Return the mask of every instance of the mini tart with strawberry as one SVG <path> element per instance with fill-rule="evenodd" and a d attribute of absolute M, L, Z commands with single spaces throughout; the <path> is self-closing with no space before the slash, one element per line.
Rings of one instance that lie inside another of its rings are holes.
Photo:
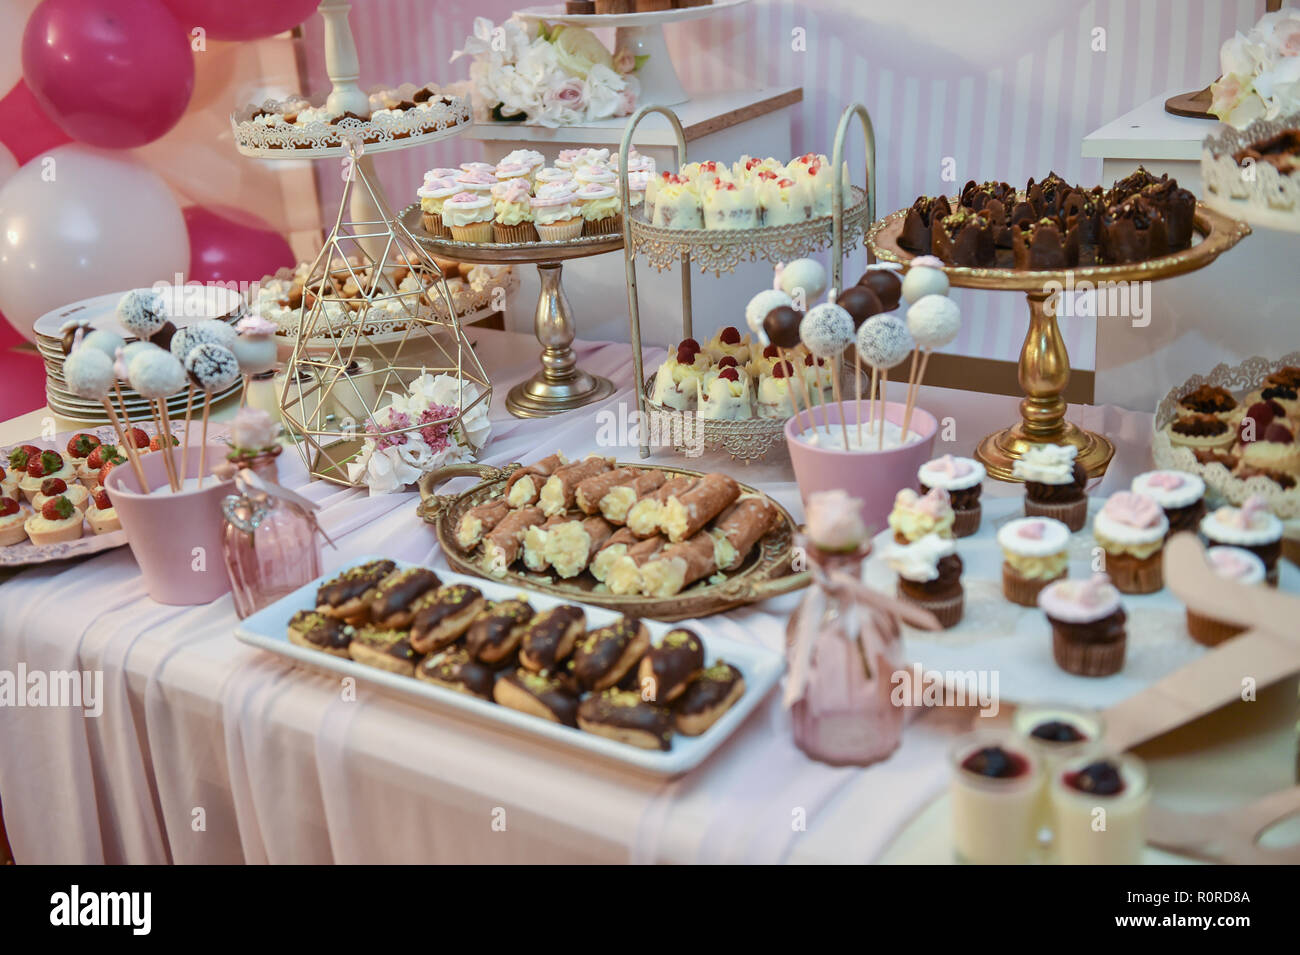
<path fill-rule="evenodd" d="M 45 545 L 73 541 L 81 538 L 83 534 L 83 515 L 66 496 L 58 496 L 45 502 L 41 510 L 26 519 L 24 526 L 28 536 L 34 544 Z"/>
<path fill-rule="evenodd" d="M 22 496 L 19 485 L 23 473 L 0 466 L 0 497 L 9 498 L 16 500 L 21 500 Z"/>
<path fill-rule="evenodd" d="M 716 364 L 721 358 L 731 356 L 740 366 L 748 363 L 751 357 L 750 337 L 746 335 L 742 336 L 738 328 L 734 326 L 727 326 L 720 330 L 709 342 L 704 348 L 711 361 Z"/>
<path fill-rule="evenodd" d="M 93 434 L 83 433 L 78 433 L 69 440 L 66 446 L 66 455 L 75 465 L 85 460 L 93 450 L 102 444 L 102 440 Z"/>
<path fill-rule="evenodd" d="M 12 497 L 0 498 L 0 546 L 9 546 L 28 540 L 28 535 L 25 525 L 29 513 Z"/>
<path fill-rule="evenodd" d="M 80 482 L 86 489 L 91 490 L 102 484 L 101 473 L 105 465 L 111 464 L 115 465 L 125 463 L 127 459 L 123 451 L 113 444 L 103 444 L 92 451 L 88 457 L 77 465 L 77 472 Z"/>
<path fill-rule="evenodd" d="M 30 456 L 26 470 L 26 476 L 20 480 L 20 489 L 28 501 L 32 501 L 40 490 L 42 483 L 48 478 L 59 478 L 69 485 L 77 481 L 76 468 L 70 461 L 66 461 L 60 453 L 49 450 L 42 450 L 39 454 Z"/>
<path fill-rule="evenodd" d="M 90 493 L 84 486 L 75 483 L 71 484 L 66 483 L 62 478 L 47 478 L 42 483 L 40 491 L 34 496 L 31 503 L 34 509 L 39 512 L 46 501 L 59 496 L 66 496 L 78 510 L 84 514 L 90 503 Z"/>
<path fill-rule="evenodd" d="M 155 433 L 149 440 L 147 447 L 141 449 L 143 451 L 152 452 L 160 450 L 163 446 L 163 436 Z M 179 446 L 180 442 L 176 435 L 169 435 L 172 447 Z"/>
<path fill-rule="evenodd" d="M 141 428 L 137 427 L 127 428 L 127 437 L 133 446 L 142 454 L 155 449 L 152 446 L 152 440 L 149 434 Z M 120 449 L 124 454 L 126 449 Z"/>
<path fill-rule="evenodd" d="M 90 505 L 85 513 L 85 518 L 93 533 L 97 535 L 114 532 L 122 529 L 121 522 L 105 488 L 97 487 L 91 496 Z"/>

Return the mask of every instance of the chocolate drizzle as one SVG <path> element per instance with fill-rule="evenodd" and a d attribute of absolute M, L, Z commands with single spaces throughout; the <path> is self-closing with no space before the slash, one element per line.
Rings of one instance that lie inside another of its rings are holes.
<path fill-rule="evenodd" d="M 572 650 L 573 642 L 571 638 L 572 632 L 585 623 L 585 613 L 581 608 L 571 605 L 561 605 L 548 610 L 534 618 L 522 636 L 521 649 L 532 669 L 545 671 L 550 670 Z"/>
<path fill-rule="evenodd" d="M 494 682 L 494 670 L 473 660 L 463 647 L 452 647 L 430 656 L 420 665 L 419 674 L 422 678 L 438 683 L 460 688 L 480 697 L 491 699 Z"/>
<path fill-rule="evenodd" d="M 676 712 L 680 715 L 690 716 L 702 714 L 718 706 L 724 702 L 742 676 L 739 670 L 726 662 L 719 660 L 699 674 L 689 685 L 675 705 Z"/>
<path fill-rule="evenodd" d="M 641 631 L 642 625 L 638 618 L 624 617 L 614 624 L 589 632 L 575 647 L 572 660 L 572 671 L 582 686 L 590 688 L 606 678 L 622 659 L 628 647 Z"/>
<path fill-rule="evenodd" d="M 390 615 L 404 610 L 415 600 L 427 592 L 439 586 L 441 582 L 437 574 L 423 567 L 412 567 L 390 575 L 381 582 L 371 603 L 371 614 L 374 619 L 382 621 Z"/>
<path fill-rule="evenodd" d="M 694 677 L 702 670 L 705 660 L 703 643 L 697 634 L 687 628 L 676 628 L 666 634 L 660 646 L 651 648 L 641 662 L 639 672 L 641 688 L 652 690 L 654 701 L 667 703 L 678 697 Z"/>
<path fill-rule="evenodd" d="M 338 607 L 354 599 L 360 598 L 386 577 L 397 567 L 391 559 L 373 561 L 351 568 L 320 586 L 317 592 L 317 606 Z"/>
<path fill-rule="evenodd" d="M 577 715 L 580 722 L 645 733 L 654 739 L 658 749 L 667 751 L 670 747 L 673 727 L 672 714 L 666 709 L 646 702 L 635 692 L 611 689 L 590 696 L 579 705 Z"/>
<path fill-rule="evenodd" d="M 515 599 L 493 604 L 472 622 L 466 634 L 466 646 L 470 653 L 481 662 L 496 662 L 503 653 L 508 654 L 513 644 L 517 644 L 516 628 L 529 620 L 533 614 L 532 607 L 526 601 Z"/>

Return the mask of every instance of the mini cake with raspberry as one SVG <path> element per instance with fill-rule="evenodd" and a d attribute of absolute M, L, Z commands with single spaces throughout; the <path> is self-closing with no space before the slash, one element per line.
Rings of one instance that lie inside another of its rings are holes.
<path fill-rule="evenodd" d="M 1186 447 L 1196 450 L 1209 450 L 1226 449 L 1234 443 L 1237 431 L 1230 423 L 1214 414 L 1192 413 L 1181 415 L 1165 427 L 1171 444 L 1176 447 Z"/>
<path fill-rule="evenodd" d="M 1257 586 L 1265 583 L 1266 571 L 1263 562 L 1253 553 L 1242 548 L 1229 546 L 1209 547 L 1205 552 L 1206 561 L 1218 577 L 1248 586 Z M 1194 611 L 1189 607 L 1186 612 L 1188 632 L 1197 642 L 1207 646 L 1214 646 L 1245 631 L 1247 627 L 1215 619 Z"/>
<path fill-rule="evenodd" d="M 963 566 L 961 558 L 957 555 L 954 540 L 933 534 L 928 534 L 907 545 L 892 543 L 884 556 L 886 563 L 898 574 L 897 591 L 899 598 L 931 612 L 945 629 L 955 626 L 962 618 L 964 607 L 964 591 L 961 580 Z"/>
<path fill-rule="evenodd" d="M 711 378 L 706 386 L 702 379 L 697 385 L 697 412 L 702 419 L 717 420 L 740 420 L 752 417 L 750 379 L 735 366 L 724 368 Z"/>
<path fill-rule="evenodd" d="M 734 326 L 727 326 L 720 330 L 708 343 L 704 348 L 711 362 L 718 363 L 723 357 L 732 357 L 740 366 L 748 363 L 751 357 L 751 344 L 749 335 L 742 335 L 738 328 Z"/>
<path fill-rule="evenodd" d="M 1180 415 L 1202 414 L 1211 415 L 1227 421 L 1232 419 L 1238 407 L 1238 402 L 1227 390 L 1220 387 L 1206 384 L 1201 386 L 1179 399 L 1178 408 Z"/>
<path fill-rule="evenodd" d="M 958 538 L 973 535 L 979 528 L 982 512 L 981 498 L 982 483 L 987 471 L 981 463 L 969 458 L 945 455 L 922 465 L 918 470 L 918 481 L 923 495 L 935 488 L 941 488 L 947 492 L 954 515 L 953 533 Z"/>
<path fill-rule="evenodd" d="M 1281 407 L 1285 416 L 1295 416 L 1300 415 L 1300 385 L 1280 376 L 1277 380 L 1265 382 L 1261 388 L 1249 395 L 1246 400 L 1249 404 L 1258 401 L 1269 401 L 1274 402 Z"/>
<path fill-rule="evenodd" d="M 771 373 L 762 375 L 759 380 L 756 398 L 758 417 L 785 419 L 794 415 L 794 407 L 790 390 L 795 387 L 794 368 L 788 360 L 774 363 Z"/>
<path fill-rule="evenodd" d="M 1209 545 L 1225 545 L 1243 548 L 1255 554 L 1264 564 L 1268 583 L 1276 588 L 1278 581 L 1278 566 L 1284 529 L 1282 521 L 1271 512 L 1264 498 L 1256 495 L 1248 498 L 1240 508 L 1225 505 L 1206 515 L 1200 525 L 1200 533 Z"/>
<path fill-rule="evenodd" d="M 1156 470 L 1143 473 L 1133 479 L 1130 490 L 1153 499 L 1162 509 L 1169 524 L 1169 534 L 1185 531 L 1195 532 L 1205 513 L 1204 497 L 1206 489 L 1205 481 L 1193 474 L 1170 470 Z"/>
<path fill-rule="evenodd" d="M 1168 521 L 1159 505 L 1150 497 L 1135 492 L 1118 492 L 1110 497 L 1094 519 L 1093 536 L 1105 552 L 1107 571 L 1115 587 L 1122 593 L 1135 594 L 1153 593 L 1163 588 L 1163 545 L 1169 529 Z"/>
<path fill-rule="evenodd" d="M 1036 607 L 1039 593 L 1049 584 L 1067 576 L 1070 529 L 1059 521 L 1048 518 L 1027 517 L 1010 520 L 998 530 L 997 540 L 1003 555 L 1002 576 L 1002 591 L 1007 600 L 1022 606 Z"/>
<path fill-rule="evenodd" d="M 39 512 L 47 500 L 60 496 L 66 496 L 78 510 L 84 513 L 90 502 L 90 495 L 86 488 L 76 483 L 68 484 L 61 478 L 47 478 L 42 482 L 40 490 L 32 499 L 33 509 Z"/>
<path fill-rule="evenodd" d="M 0 501 L 0 546 L 8 546 L 26 541 L 28 536 L 25 524 L 29 514 L 14 497 L 2 497 Z"/>
<path fill-rule="evenodd" d="M 93 533 L 97 535 L 117 531 L 122 529 L 120 521 L 106 489 L 102 487 L 97 487 L 91 497 L 91 504 L 85 512 L 85 518 Z"/>
<path fill-rule="evenodd" d="M 83 531 L 83 515 L 66 496 L 59 496 L 47 500 L 40 510 L 26 520 L 24 526 L 29 537 L 34 544 L 43 545 L 72 541 L 81 538 Z"/>
<path fill-rule="evenodd" d="M 1045 587 L 1038 597 L 1038 605 L 1044 612 L 1052 628 L 1054 659 L 1063 670 L 1074 675 L 1096 677 L 1111 675 L 1122 669 L 1127 643 L 1126 614 L 1121 603 L 1120 594 L 1105 574 L 1097 574 L 1087 581 L 1060 580 Z"/>
<path fill-rule="evenodd" d="M 709 369 L 711 361 L 695 339 L 689 338 L 681 342 L 674 353 L 659 367 L 652 390 L 651 400 L 668 408 L 685 411 L 695 409 L 700 378 Z"/>
<path fill-rule="evenodd" d="M 28 456 L 26 470 L 26 476 L 21 479 L 19 485 L 21 491 L 28 501 L 32 501 L 39 492 L 42 484 L 46 478 L 59 478 L 70 484 L 76 481 L 75 467 L 56 451 L 43 450 L 38 454 Z"/>
<path fill-rule="evenodd" d="M 895 543 L 903 545 L 914 542 L 930 534 L 946 538 L 954 537 L 955 513 L 952 509 L 948 492 L 942 488 L 935 487 L 922 496 L 908 487 L 897 492 L 893 507 L 887 519 L 888 526 L 893 530 Z"/>
<path fill-rule="evenodd" d="M 1072 531 L 1080 531 L 1086 522 L 1087 510 L 1086 484 L 1088 479 L 1086 471 L 1076 459 L 1077 448 L 1067 445 L 1044 444 L 1029 446 L 1021 457 L 1013 462 L 1013 476 L 1025 483 L 1025 515 L 1031 517 L 1049 517 L 1062 522 Z"/>
<path fill-rule="evenodd" d="M 780 358 L 780 348 L 773 344 L 767 344 L 759 353 L 757 343 L 751 349 L 752 357 L 746 369 L 752 379 L 759 380 L 765 375 L 771 375 Z"/>

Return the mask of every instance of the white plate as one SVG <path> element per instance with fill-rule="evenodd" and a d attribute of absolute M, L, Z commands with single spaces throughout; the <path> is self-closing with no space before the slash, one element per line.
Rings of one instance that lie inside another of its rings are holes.
<path fill-rule="evenodd" d="M 1042 611 L 1013 604 L 1001 594 L 1001 551 L 995 539 L 999 526 L 1023 514 L 1023 497 L 1015 497 L 984 499 L 981 527 L 975 535 L 955 541 L 964 566 L 965 612 L 957 627 L 935 633 L 904 626 L 906 657 L 928 670 L 944 672 L 997 672 L 999 699 L 1011 702 L 1050 702 L 1101 710 L 1131 697 L 1209 650 L 1186 634 L 1184 604 L 1167 588 L 1149 595 L 1121 595 L 1128 619 L 1125 661 L 1121 671 L 1108 677 L 1081 677 L 1064 672 L 1053 659 L 1050 625 Z M 1105 501 L 1091 498 L 1089 520 L 1084 529 L 1071 535 L 1069 578 L 1086 579 L 1090 574 L 1095 541 L 1091 533 L 1092 518 Z M 891 545 L 892 531 L 877 535 L 867 567 L 867 584 L 891 594 L 895 592 L 896 576 L 880 556 Z M 1280 558 L 1280 587 L 1287 592 L 1300 592 L 1300 569 Z"/>
<path fill-rule="evenodd" d="M 542 19 L 558 23 L 568 23 L 591 27 L 642 27 L 701 18 L 714 13 L 743 5 L 750 0 L 716 0 L 712 3 L 692 7 L 674 8 L 666 10 L 633 12 L 618 14 L 566 14 L 564 4 L 530 7 L 516 12 L 526 19 Z"/>
<path fill-rule="evenodd" d="M 171 321 L 178 329 L 208 318 L 225 318 L 242 309 L 243 299 L 237 290 L 216 286 L 189 285 L 183 286 L 171 285 L 160 289 Z M 33 326 L 34 334 L 62 342 L 62 324 L 72 319 L 86 319 L 94 329 L 106 329 L 131 340 L 134 336 L 120 325 L 116 317 L 116 306 L 127 290 L 123 290 L 72 303 L 49 312 L 39 318 Z"/>
<path fill-rule="evenodd" d="M 699 765 L 728 738 L 777 683 L 786 665 L 783 657 L 774 651 L 713 635 L 705 628 L 696 627 L 705 643 L 708 663 L 723 659 L 740 669 L 747 687 L 743 697 L 706 732 L 695 738 L 675 732 L 669 752 L 646 750 L 552 722 L 466 694 L 289 643 L 287 625 L 296 611 L 315 608 L 315 595 L 320 584 L 349 568 L 379 558 L 363 555 L 242 621 L 235 634 L 240 641 L 315 667 L 355 678 L 434 706 L 474 717 L 514 735 L 537 737 L 601 759 L 659 776 L 677 776 Z M 536 593 L 522 593 L 515 587 L 447 571 L 437 572 L 444 583 L 464 583 L 478 588 L 489 600 L 524 597 L 537 611 L 570 602 Z M 586 612 L 589 629 L 604 626 L 619 620 L 619 613 L 578 603 Z M 653 641 L 657 642 L 673 625 L 645 620 Z M 398 567 L 414 566 L 397 560 Z"/>

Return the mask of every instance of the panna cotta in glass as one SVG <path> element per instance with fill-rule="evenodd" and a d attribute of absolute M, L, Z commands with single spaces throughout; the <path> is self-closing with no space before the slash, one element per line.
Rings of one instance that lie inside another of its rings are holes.
<path fill-rule="evenodd" d="M 1058 862 L 1070 865 L 1117 865 L 1141 863 L 1146 831 L 1146 821 L 1150 800 L 1150 788 L 1146 769 L 1141 760 L 1131 755 L 1111 756 L 1091 754 L 1066 763 L 1051 775 L 1050 790 L 1053 814 L 1054 843 Z"/>
<path fill-rule="evenodd" d="M 1098 746 L 1104 729 L 1102 717 L 1096 712 L 1073 707 L 1041 704 L 1026 704 L 1018 707 L 1013 717 L 1013 728 L 1040 760 L 1045 774 L 1049 778 L 1066 763 Z M 1048 787 L 1044 786 L 1039 800 L 1036 825 L 1039 840 L 1045 846 L 1052 841 L 1053 811 Z"/>
<path fill-rule="evenodd" d="M 1037 843 L 1037 818 L 1043 779 L 1041 765 L 1033 750 L 1013 733 L 980 731 L 959 739 L 950 751 L 952 774 L 950 792 L 955 849 L 960 862 L 975 864 L 1023 864 L 1032 861 Z"/>

